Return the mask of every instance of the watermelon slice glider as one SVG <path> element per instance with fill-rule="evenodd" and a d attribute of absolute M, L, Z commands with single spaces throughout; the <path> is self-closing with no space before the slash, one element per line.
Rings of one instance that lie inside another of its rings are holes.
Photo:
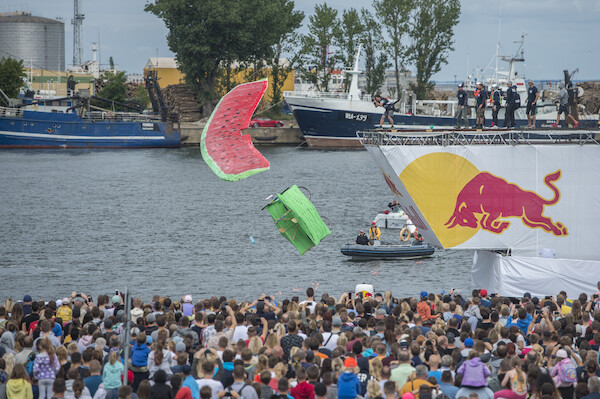
<path fill-rule="evenodd" d="M 201 138 L 201 152 L 204 160 L 215 174 L 223 180 L 232 181 L 237 181 L 257 173 L 268 170 L 270 166 L 269 161 L 256 149 L 252 143 L 250 135 L 243 135 L 241 131 L 247 128 L 252 116 L 268 86 L 268 80 L 264 79 L 259 81 L 238 85 L 224 96 L 218 103 L 203 130 Z"/>

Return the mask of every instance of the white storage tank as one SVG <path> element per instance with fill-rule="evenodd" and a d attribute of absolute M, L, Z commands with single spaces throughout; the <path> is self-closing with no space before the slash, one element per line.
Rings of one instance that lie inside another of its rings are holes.
<path fill-rule="evenodd" d="M 0 58 L 6 57 L 22 59 L 25 67 L 29 68 L 32 61 L 33 67 L 54 71 L 65 71 L 65 48 L 64 23 L 59 20 L 33 16 L 24 12 L 12 12 L 10 13 L 0 13 Z"/>

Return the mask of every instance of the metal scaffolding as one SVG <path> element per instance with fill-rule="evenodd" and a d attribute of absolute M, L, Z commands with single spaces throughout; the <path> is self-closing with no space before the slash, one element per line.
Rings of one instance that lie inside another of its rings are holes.
<path fill-rule="evenodd" d="M 388 146 L 407 145 L 436 146 L 492 145 L 574 144 L 578 145 L 591 144 L 600 144 L 600 132 L 596 130 L 573 130 L 567 131 L 545 130 L 529 130 L 497 130 L 475 131 L 453 130 L 405 131 L 392 131 L 372 130 L 358 131 L 356 134 L 360 141 L 364 145 Z"/>

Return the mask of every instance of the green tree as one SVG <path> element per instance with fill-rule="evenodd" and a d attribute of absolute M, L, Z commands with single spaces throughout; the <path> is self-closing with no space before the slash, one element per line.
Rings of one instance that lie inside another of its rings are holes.
<path fill-rule="evenodd" d="M 282 101 L 282 88 L 286 80 L 293 69 L 296 62 L 296 57 L 292 55 L 292 59 L 288 59 L 288 63 L 280 63 L 281 57 L 284 52 L 292 53 L 293 49 L 293 38 L 289 37 L 282 37 L 281 41 L 275 47 L 274 56 L 267 61 L 267 65 L 271 68 L 271 83 L 272 81 L 271 90 L 272 95 L 271 98 L 271 104 L 276 105 Z"/>
<path fill-rule="evenodd" d="M 410 51 L 410 59 L 416 67 L 416 83 L 413 87 L 418 99 L 425 99 L 429 91 L 434 87 L 434 83 L 430 81 L 431 77 L 440 70 L 442 64 L 447 64 L 447 58 L 450 51 L 454 50 L 453 30 L 459 20 L 460 12 L 460 0 L 421 0 L 409 20 L 409 29 L 408 34 L 411 40 Z"/>
<path fill-rule="evenodd" d="M 107 100 L 119 102 L 124 102 L 126 97 L 127 88 L 126 81 L 127 79 L 124 71 L 114 74 L 110 71 L 105 71 L 100 78 L 104 84 L 97 91 L 96 96 Z M 91 105 L 102 108 L 109 108 L 109 104 L 107 102 L 99 100 L 92 100 Z M 111 109 L 119 111 L 124 109 L 120 106 L 112 104 Z"/>
<path fill-rule="evenodd" d="M 288 62 L 282 64 L 280 61 L 283 53 L 294 54 L 298 44 L 293 33 L 286 33 L 280 37 L 273 47 L 272 57 L 266 59 L 266 66 L 271 69 L 271 89 L 272 93 L 271 100 L 271 104 L 274 105 L 282 101 L 282 88 L 286 80 L 296 64 L 298 59 L 296 55 L 292 55 Z M 299 28 L 304 18 L 304 13 L 293 9 L 293 3 L 288 3 L 287 7 L 292 8 L 285 11 L 282 15 L 290 19 L 285 24 L 291 27 L 294 31 Z"/>
<path fill-rule="evenodd" d="M 373 4 L 379 20 L 382 26 L 386 29 L 390 39 L 386 46 L 387 49 L 391 54 L 394 65 L 396 84 L 396 93 L 401 93 L 400 80 L 400 71 L 404 70 L 404 66 L 407 49 L 403 41 L 404 37 L 408 32 L 408 19 L 414 7 L 414 0 L 374 0 Z"/>
<path fill-rule="evenodd" d="M 294 30 L 289 18 L 284 14 L 293 10 L 293 0 L 255 0 L 233 1 L 211 0 L 154 0 L 146 5 L 145 10 L 162 19 L 169 30 L 167 37 L 169 47 L 176 55 L 180 70 L 185 74 L 187 83 L 199 92 L 199 98 L 202 103 L 204 116 L 210 115 L 216 103 L 217 93 L 216 86 L 219 69 L 222 61 L 236 61 L 241 63 L 254 59 L 265 59 L 272 56 L 274 46 L 281 36 Z"/>
<path fill-rule="evenodd" d="M 366 84 L 365 91 L 372 96 L 379 92 L 385 80 L 385 70 L 391 65 L 388 60 L 387 54 L 383 51 L 383 43 L 380 34 L 375 28 L 377 25 L 371 13 L 367 9 L 362 9 L 361 14 L 362 24 L 366 27 L 362 38 L 365 55 L 365 70 Z"/>
<path fill-rule="evenodd" d="M 109 62 L 110 70 L 113 71 L 115 70 L 115 66 L 114 61 L 112 56 L 109 57 Z"/>
<path fill-rule="evenodd" d="M 23 61 L 10 58 L 3 58 L 0 61 L 0 89 L 4 91 L 9 98 L 16 98 L 20 89 L 24 84 L 23 79 L 26 75 L 23 68 Z"/>
<path fill-rule="evenodd" d="M 328 87 L 331 76 L 331 71 L 334 67 L 338 58 L 332 55 L 331 48 L 334 43 L 334 33 L 338 28 L 337 10 L 327 6 L 327 3 L 316 4 L 314 14 L 309 17 L 308 34 L 301 37 L 302 46 L 299 57 L 299 68 L 304 77 L 310 82 L 314 84 L 319 91 L 328 91 Z"/>
<path fill-rule="evenodd" d="M 354 58 L 362 36 L 366 29 L 362 22 L 359 14 L 357 10 L 351 7 L 349 10 L 344 10 L 341 19 L 334 32 L 336 43 L 339 48 L 341 53 L 339 57 L 345 68 L 352 69 L 354 64 Z M 345 85 L 345 91 L 347 91 L 351 82 L 347 78 L 344 83 Z"/>
<path fill-rule="evenodd" d="M 125 99 L 127 89 L 126 82 L 127 78 L 124 71 L 118 72 L 114 74 L 108 71 L 103 73 L 102 78 L 106 83 L 98 93 L 98 96 L 106 99 L 114 101 L 123 102 Z"/>

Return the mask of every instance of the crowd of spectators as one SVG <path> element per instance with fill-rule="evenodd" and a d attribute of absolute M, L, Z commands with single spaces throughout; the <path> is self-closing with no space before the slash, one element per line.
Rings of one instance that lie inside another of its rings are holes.
<path fill-rule="evenodd" d="M 117 399 L 207 399 L 228 397 L 250 399 L 292 398 L 297 399 L 401 398 L 406 399 L 600 399 L 599 360 L 600 328 L 600 302 L 597 293 L 582 293 L 575 299 L 562 292 L 553 297 L 538 298 L 526 293 L 519 299 L 490 295 L 484 288 L 463 296 L 459 289 L 440 294 L 422 292 L 415 297 L 395 298 L 390 291 L 362 296 L 344 292 L 337 298 L 324 293 L 317 299 L 313 288 L 306 290 L 306 298 L 277 299 L 263 294 L 253 302 L 240 302 L 223 296 L 194 301 L 189 294 L 178 300 L 156 296 L 147 302 L 135 297 L 128 312 L 120 294 L 91 297 L 74 291 L 69 298 L 46 301 L 26 295 L 21 302 L 7 299 L 0 308 L 0 399 Z"/>

